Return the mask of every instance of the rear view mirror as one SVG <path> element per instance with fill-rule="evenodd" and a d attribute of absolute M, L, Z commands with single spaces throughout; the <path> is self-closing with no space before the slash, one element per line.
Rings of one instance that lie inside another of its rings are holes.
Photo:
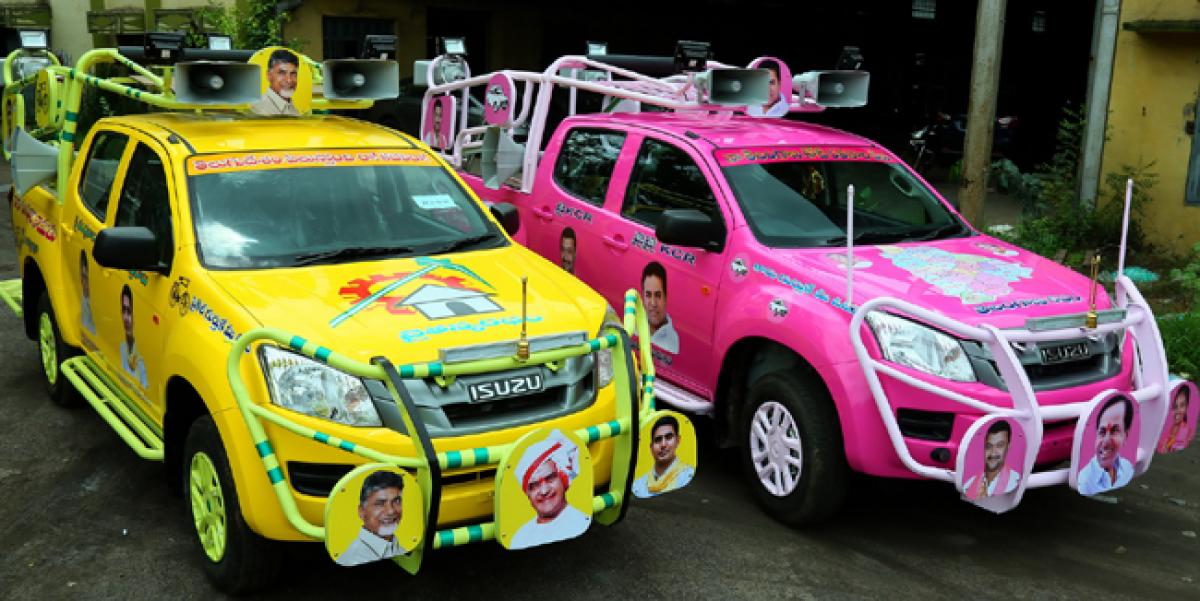
<path fill-rule="evenodd" d="M 93 249 L 93 256 L 100 266 L 111 269 L 148 271 L 161 273 L 165 272 L 165 266 L 159 261 L 157 240 L 149 228 L 141 227 L 124 226 L 107 228 L 98 233 Z"/>
<path fill-rule="evenodd" d="M 724 244 L 724 232 L 720 224 L 704 213 L 694 209 L 671 209 L 663 212 L 656 225 L 655 235 L 660 243 L 676 246 L 699 248 L 710 251 L 720 251 Z"/>
<path fill-rule="evenodd" d="M 517 208 L 510 203 L 498 203 L 490 205 L 490 210 L 493 216 L 510 236 L 514 235 L 519 231 L 520 223 L 519 214 Z"/>

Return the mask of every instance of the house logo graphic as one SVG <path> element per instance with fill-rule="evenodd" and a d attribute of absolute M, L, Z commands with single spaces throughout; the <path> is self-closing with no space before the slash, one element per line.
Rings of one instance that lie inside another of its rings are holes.
<path fill-rule="evenodd" d="M 425 284 L 398 303 L 399 307 L 413 307 L 428 319 L 433 320 L 496 312 L 503 309 L 491 300 L 488 293 L 464 288 L 459 288 L 430 284 Z"/>
<path fill-rule="evenodd" d="M 341 296 L 352 302 L 351 308 L 330 320 L 331 327 L 336 327 L 357 313 L 370 307 L 383 305 L 390 314 L 409 315 L 419 312 L 429 320 L 499 311 L 503 309 L 490 299 L 491 294 L 472 287 L 475 282 L 492 289 L 488 282 L 468 268 L 445 259 L 419 257 L 415 261 L 420 268 L 415 271 L 373 275 L 351 280 L 338 291 Z M 400 290 L 410 283 L 420 284 L 419 288 L 405 297 Z M 438 270 L 457 272 L 452 275 L 440 275 L 432 273 Z"/>

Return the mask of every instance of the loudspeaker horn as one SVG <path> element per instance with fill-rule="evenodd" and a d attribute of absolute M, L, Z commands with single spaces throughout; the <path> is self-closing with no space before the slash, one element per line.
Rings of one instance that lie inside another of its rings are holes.
<path fill-rule="evenodd" d="M 713 69 L 696 75 L 694 81 L 709 104 L 724 105 L 764 105 L 769 99 L 770 72 L 765 69 Z"/>
<path fill-rule="evenodd" d="M 804 98 L 810 98 L 818 105 L 831 108 L 846 107 L 860 107 L 866 105 L 869 85 L 869 72 L 857 70 L 836 70 L 832 71 L 810 71 L 793 77 L 794 90 Z"/>
<path fill-rule="evenodd" d="M 324 96 L 328 99 L 357 100 L 379 100 L 396 98 L 399 94 L 399 66 L 396 61 L 377 59 L 333 59 L 322 62 L 324 78 Z"/>
<path fill-rule="evenodd" d="M 31 136 L 22 128 L 17 128 L 13 136 L 11 158 L 10 158 L 13 186 L 18 195 L 25 195 L 28 190 L 42 182 L 55 176 L 57 172 L 59 152 L 58 148 L 40 141 Z"/>
<path fill-rule="evenodd" d="M 525 152 L 525 146 L 515 142 L 507 131 L 491 125 L 485 132 L 481 150 L 481 173 L 485 186 L 491 189 L 498 189 L 511 176 L 522 168 Z"/>
<path fill-rule="evenodd" d="M 262 72 L 259 66 L 245 63 L 218 61 L 193 61 L 177 63 L 173 82 L 176 100 L 183 103 L 198 105 L 236 105 L 251 104 L 259 100 L 262 95 Z"/>

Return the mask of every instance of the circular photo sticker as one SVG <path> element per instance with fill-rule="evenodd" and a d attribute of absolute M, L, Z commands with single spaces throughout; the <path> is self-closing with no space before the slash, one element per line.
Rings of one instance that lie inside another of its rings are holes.
<path fill-rule="evenodd" d="M 839 269 L 844 270 L 847 268 L 848 258 L 846 253 L 829 253 L 824 256 L 837 265 Z M 854 268 L 856 270 L 870 268 L 873 264 L 871 261 L 857 257 L 855 257 Z"/>
<path fill-rule="evenodd" d="M 311 70 L 296 52 L 284 47 L 273 46 L 259 50 L 249 59 L 248 63 L 259 66 L 263 71 L 261 99 L 251 105 L 250 111 L 255 114 L 265 116 L 298 116 L 310 113 L 312 105 L 313 82 Z"/>
<path fill-rule="evenodd" d="M 961 469 L 960 490 L 966 499 L 978 503 L 985 499 L 1015 492 L 1024 476 L 1023 471 L 1027 447 L 1026 434 L 1019 424 L 1010 418 L 997 417 L 985 420 L 977 427 L 973 427 L 962 443 L 966 455 Z"/>
<path fill-rule="evenodd" d="M 496 73 L 489 80 L 486 86 L 484 109 L 484 116 L 487 124 L 503 127 L 510 127 L 513 121 L 515 106 L 515 93 L 516 87 L 510 76 L 505 73 Z"/>
<path fill-rule="evenodd" d="M 648 498 L 683 488 L 693 479 L 697 464 L 697 448 L 694 427 L 686 417 L 674 411 L 657 411 L 644 421 L 639 434 L 640 443 L 632 488 L 633 495 L 640 498 Z"/>
<path fill-rule="evenodd" d="M 730 267 L 732 278 L 736 281 L 740 281 L 748 275 L 749 269 L 747 262 L 743 257 L 737 256 L 731 262 Z"/>
<path fill-rule="evenodd" d="M 425 520 L 422 493 L 414 477 L 399 468 L 384 464 L 367 464 L 354 469 L 337 483 L 326 505 L 325 519 L 327 552 L 336 563 L 343 566 L 352 566 L 402 556 L 419 545 L 424 537 Z"/>
<path fill-rule="evenodd" d="M 1196 425 L 1200 417 L 1200 397 L 1196 383 L 1183 380 L 1178 380 L 1171 383 L 1166 417 L 1157 447 L 1159 453 L 1170 453 L 1180 451 L 1187 447 L 1196 435 Z"/>
<path fill-rule="evenodd" d="M 783 321 L 789 313 L 789 307 L 787 301 L 780 297 L 775 297 L 768 303 L 768 320 L 774 323 L 778 323 Z"/>
<path fill-rule="evenodd" d="M 1140 432 L 1141 420 L 1138 403 L 1125 393 L 1113 392 L 1098 398 L 1090 411 L 1076 429 L 1076 449 L 1072 466 L 1076 481 L 1076 488 L 1081 495 L 1089 496 L 1120 488 L 1128 484 L 1133 478 Z"/>
<path fill-rule="evenodd" d="M 422 128 L 422 142 L 437 150 L 446 150 L 451 148 L 456 116 L 456 99 L 448 95 L 431 97 L 425 112 L 425 122 Z"/>
<path fill-rule="evenodd" d="M 573 538 L 583 534 L 592 522 L 593 471 L 588 448 L 572 432 L 543 428 L 529 433 L 520 439 L 499 467 L 496 480 L 495 509 L 498 543 L 509 549 L 523 549 Z"/>
<path fill-rule="evenodd" d="M 985 242 L 975 243 L 976 248 L 992 253 L 993 255 L 1007 257 L 1018 255 L 1018 251 L 995 244 Z"/>

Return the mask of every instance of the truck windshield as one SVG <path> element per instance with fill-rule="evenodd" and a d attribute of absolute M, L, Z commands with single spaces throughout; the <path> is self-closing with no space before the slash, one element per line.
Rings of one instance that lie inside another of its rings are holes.
<path fill-rule="evenodd" d="M 934 239 L 966 235 L 972 232 L 926 188 L 900 164 L 888 161 L 817 160 L 761 162 L 732 160 L 728 150 L 725 155 L 719 156 L 722 170 L 753 233 L 759 242 L 769 247 L 802 247 L 841 246 L 846 244 L 847 186 L 853 183 L 855 190 L 854 231 L 855 242 L 878 243 Z"/>
<path fill-rule="evenodd" d="M 194 157 L 188 166 L 194 226 L 201 260 L 209 268 L 257 269 L 417 255 L 488 248 L 508 243 L 451 175 L 422 152 L 405 155 L 401 161 L 366 161 L 353 159 L 361 150 L 344 153 L 269 153 Z M 350 159 L 321 161 L 332 156 Z"/>

